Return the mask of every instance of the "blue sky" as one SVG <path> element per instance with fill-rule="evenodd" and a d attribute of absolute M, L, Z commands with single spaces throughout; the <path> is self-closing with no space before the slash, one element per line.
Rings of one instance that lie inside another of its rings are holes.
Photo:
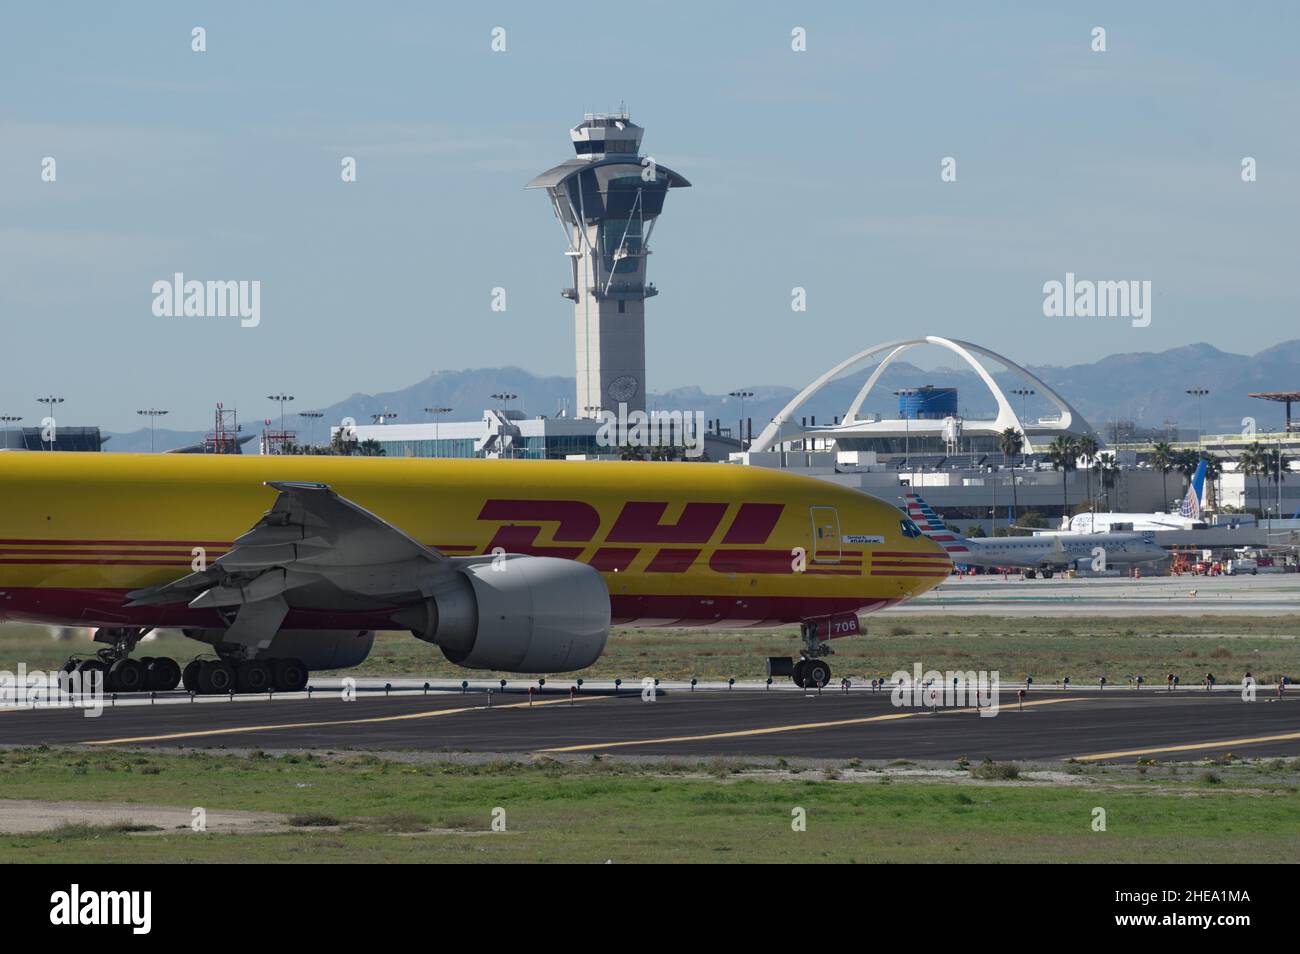
<path fill-rule="evenodd" d="M 1296 125 L 1300 9 L 1291 4 L 1049 4 L 675 3 L 656 4 L 25 4 L 0 14 L 0 412 L 39 417 L 34 396 L 52 391 L 68 398 L 64 420 L 134 429 L 136 407 L 170 407 L 169 427 L 205 427 L 217 399 L 256 419 L 272 412 L 263 395 L 286 389 L 302 408 L 410 384 L 436 369 L 515 364 L 542 374 L 573 373 L 572 317 L 562 239 L 543 194 L 522 189 L 529 178 L 572 154 L 566 131 L 586 111 L 626 106 L 647 131 L 643 149 L 694 183 L 669 197 L 649 271 L 662 293 L 647 304 L 650 389 L 804 383 L 844 354 L 907 332 L 967 337 L 1025 363 L 1072 364 L 1120 351 L 1153 351 L 1197 341 L 1249 353 L 1296 335 L 1300 138 Z M 191 278 L 260 280 L 263 321 L 253 330 L 232 321 L 155 318 L 150 285 L 179 270 Z M 1044 318 L 1042 284 L 1070 272 L 1097 280 L 1152 280 L 1154 305 L 1150 328 L 1119 321 Z M 957 158 L 957 183 L 939 182 L 941 157 Z M 357 157 L 358 182 L 340 182 L 341 157 Z M 1241 157 L 1257 158 L 1259 181 L 1240 182 Z M 1106 27 L 1108 52 L 1089 51 L 1092 27 Z M 807 288 L 808 312 L 790 311 L 792 287 Z M 190 51 L 192 27 L 206 27 L 208 52 Z M 56 157 L 58 182 L 40 181 L 42 157 Z M 790 30 L 807 29 L 808 52 L 790 51 Z M 506 28 L 507 52 L 489 50 L 494 26 Z M 504 314 L 489 309 L 495 286 L 508 290 Z"/>

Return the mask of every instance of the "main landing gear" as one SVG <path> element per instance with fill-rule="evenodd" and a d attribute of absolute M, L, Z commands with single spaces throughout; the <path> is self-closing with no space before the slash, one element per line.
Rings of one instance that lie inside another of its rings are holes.
<path fill-rule="evenodd" d="M 797 662 L 790 657 L 768 657 L 768 673 L 770 677 L 789 676 L 796 685 L 806 688 L 820 688 L 829 684 L 831 677 L 831 668 L 825 658 L 833 654 L 833 650 L 821 636 L 816 622 L 804 621 L 801 625 L 801 639 L 804 645 Z"/>
<path fill-rule="evenodd" d="M 130 628 L 101 628 L 95 632 L 94 641 L 109 644 L 97 651 L 93 657 L 68 660 L 61 669 L 61 673 L 80 676 L 81 687 L 88 687 L 90 678 L 100 679 L 105 692 L 171 691 L 180 683 L 182 674 L 179 664 L 169 657 L 144 657 L 132 660 L 129 654 L 150 629 Z"/>
<path fill-rule="evenodd" d="M 282 692 L 299 692 L 307 686 L 310 674 L 305 664 L 297 658 L 251 659 L 195 659 L 182 669 L 176 661 L 167 657 L 130 658 L 130 654 L 149 629 L 131 628 L 101 628 L 95 632 L 94 641 L 109 644 L 90 657 L 69 659 L 60 670 L 65 674 L 78 674 L 83 691 L 91 685 L 87 680 L 96 673 L 105 691 L 116 693 L 171 691 L 182 685 L 187 691 L 202 694 Z"/>
<path fill-rule="evenodd" d="M 181 679 L 184 689 L 199 694 L 259 693 L 273 690 L 279 692 L 298 692 L 306 688 L 310 673 L 302 661 L 294 658 L 276 659 L 229 660 L 219 659 L 195 659 L 185 667 Z"/>

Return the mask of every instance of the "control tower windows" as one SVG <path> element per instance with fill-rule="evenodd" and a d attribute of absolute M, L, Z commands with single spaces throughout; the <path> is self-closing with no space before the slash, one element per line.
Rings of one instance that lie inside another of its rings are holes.
<path fill-rule="evenodd" d="M 631 219 L 606 219 L 603 224 L 600 240 L 605 269 L 616 274 L 626 274 L 638 272 L 642 242 L 642 221 L 638 218 Z"/>

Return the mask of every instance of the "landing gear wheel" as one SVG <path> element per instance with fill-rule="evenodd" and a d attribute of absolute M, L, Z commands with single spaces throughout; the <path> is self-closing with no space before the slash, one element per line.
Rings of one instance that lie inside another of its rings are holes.
<path fill-rule="evenodd" d="M 793 663 L 791 678 L 795 685 L 801 687 L 805 687 L 804 677 L 806 661 L 801 659 Z"/>
<path fill-rule="evenodd" d="M 198 673 L 201 665 L 200 661 L 196 659 L 187 664 L 182 671 L 181 682 L 185 690 L 192 693 L 199 691 L 198 686 Z"/>
<path fill-rule="evenodd" d="M 273 685 L 276 691 L 283 692 L 300 692 L 306 687 L 309 677 L 309 671 L 302 661 L 294 658 L 276 660 L 272 663 Z"/>
<path fill-rule="evenodd" d="M 808 685 L 815 687 L 824 687 L 829 684 L 831 673 L 828 663 L 821 659 L 803 660 L 803 675 Z"/>
<path fill-rule="evenodd" d="M 75 666 L 75 670 L 80 682 L 80 691 L 84 693 L 93 689 L 98 689 L 102 691 L 107 689 L 107 667 L 103 661 L 97 658 L 78 661 Z"/>
<path fill-rule="evenodd" d="M 182 675 L 180 667 L 172 658 L 160 657 L 151 660 L 146 667 L 146 686 L 151 691 L 170 691 L 175 689 L 180 682 Z"/>
<path fill-rule="evenodd" d="M 107 680 L 109 690 L 115 692 L 134 692 L 142 690 L 145 686 L 145 670 L 138 660 L 127 658 L 117 659 L 109 668 Z"/>
<path fill-rule="evenodd" d="M 72 691 L 74 683 L 74 674 L 77 669 L 77 660 L 70 659 L 59 669 L 57 678 L 60 691 L 67 693 Z"/>
<path fill-rule="evenodd" d="M 1046 569 L 1042 571 L 1042 577 L 1045 579 L 1052 579 L 1054 574 L 1054 570 Z"/>
<path fill-rule="evenodd" d="M 264 661 L 250 660 L 239 663 L 235 673 L 237 691 L 244 693 L 258 693 L 268 691 L 272 685 L 272 676 L 271 667 Z"/>
<path fill-rule="evenodd" d="M 199 665 L 196 682 L 199 692 L 203 694 L 223 694 L 231 691 L 235 683 L 235 672 L 232 666 L 224 661 L 202 661 Z"/>

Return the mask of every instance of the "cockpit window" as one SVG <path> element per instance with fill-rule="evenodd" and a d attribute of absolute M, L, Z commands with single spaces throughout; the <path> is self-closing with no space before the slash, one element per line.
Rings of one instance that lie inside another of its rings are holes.
<path fill-rule="evenodd" d="M 902 532 L 905 537 L 912 538 L 922 536 L 922 531 L 911 519 L 905 518 L 900 521 L 900 527 Z"/>

